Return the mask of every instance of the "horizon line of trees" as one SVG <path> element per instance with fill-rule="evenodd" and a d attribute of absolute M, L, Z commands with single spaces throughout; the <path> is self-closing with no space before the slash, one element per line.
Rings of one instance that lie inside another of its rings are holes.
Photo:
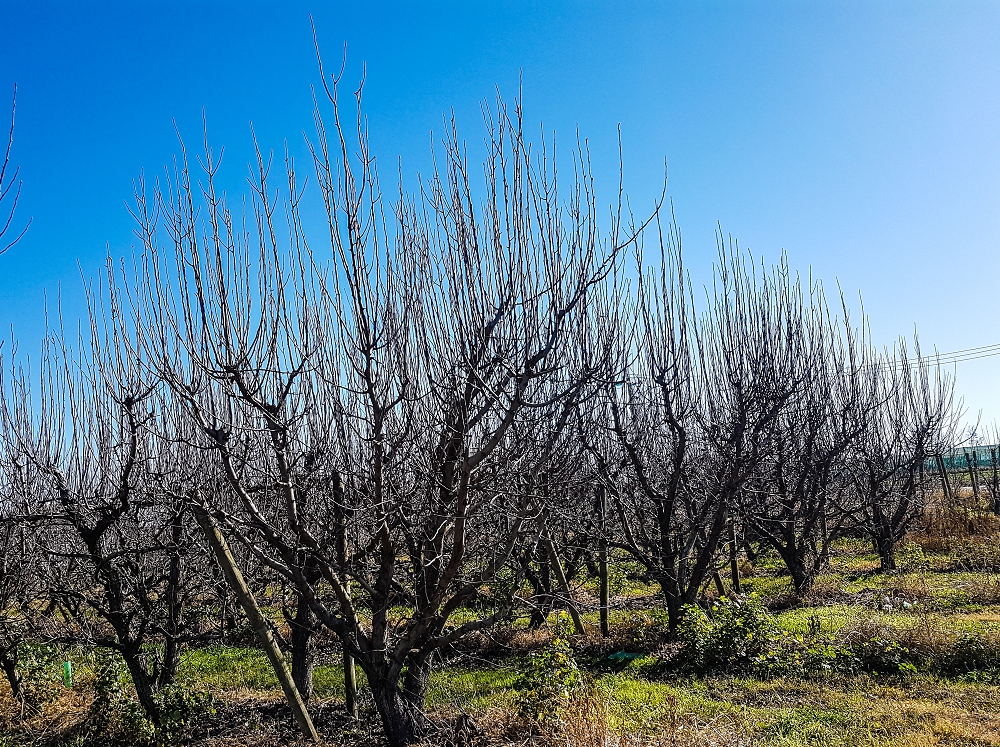
<path fill-rule="evenodd" d="M 309 702 L 316 640 L 331 638 L 343 649 L 349 709 L 355 710 L 354 667 L 363 669 L 390 745 L 402 747 L 427 732 L 425 702 L 432 662 L 468 638 L 524 615 L 537 627 L 554 606 L 565 606 L 584 628 L 569 584 L 584 572 L 601 576 L 602 631 L 606 634 L 608 553 L 632 559 L 660 587 L 672 628 L 728 565 L 737 592 L 739 557 L 773 549 L 782 559 L 800 596 L 824 568 L 833 542 L 847 535 L 868 537 L 887 571 L 895 567 L 895 547 L 924 510 L 937 478 L 926 462 L 954 445 L 958 428 L 952 381 L 904 343 L 880 352 L 842 300 L 831 309 L 820 283 L 795 276 L 784 257 L 774 268 L 759 265 L 721 234 L 713 283 L 698 303 L 683 264 L 680 231 L 660 205 L 638 218 L 621 196 L 602 232 L 587 152 L 578 146 L 568 188 L 559 184 L 554 143 L 526 141 L 519 106 L 488 109 L 483 182 L 475 185 L 453 122 L 421 191 L 388 201 L 381 190 L 360 107 L 342 124 L 335 79 L 324 77 L 327 117 L 317 105 L 309 153 L 328 228 L 320 252 L 305 234 L 299 173 L 287 153 L 279 178 L 259 148 L 241 213 L 234 213 L 217 184 L 219 163 L 207 144 L 194 174 L 185 150 L 163 180 L 138 182 L 133 209 L 140 248 L 131 263 L 109 261 L 101 279 L 88 288 L 88 316 L 74 333 L 57 316 L 35 360 L 8 350 L 0 381 L 0 664 L 19 697 L 18 651 L 29 640 L 106 646 L 121 654 L 149 720 L 160 723 L 158 692 L 174 681 L 182 648 L 220 639 L 246 614 L 266 645 L 280 635 L 254 610 L 255 596 L 280 597 L 291 635 L 276 642 L 292 662 L 288 691 Z"/>

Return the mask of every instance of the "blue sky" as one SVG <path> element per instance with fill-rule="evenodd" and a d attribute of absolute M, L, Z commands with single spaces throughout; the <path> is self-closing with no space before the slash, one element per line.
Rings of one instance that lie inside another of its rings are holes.
<path fill-rule="evenodd" d="M 302 132 L 311 127 L 310 86 L 318 82 L 308 17 L 313 14 L 329 67 L 347 42 L 349 81 L 367 71 L 365 98 L 372 140 L 386 182 L 394 183 L 398 161 L 407 179 L 428 168 L 431 131 L 441 132 L 442 113 L 454 109 L 462 133 L 473 145 L 482 139 L 480 104 L 499 90 L 512 98 L 522 78 L 526 121 L 558 132 L 565 154 L 578 126 L 589 142 L 602 194 L 609 200 L 617 182 L 617 126 L 622 128 L 626 187 L 640 212 L 660 193 L 664 159 L 669 162 L 669 187 L 695 281 L 707 280 L 718 226 L 770 261 L 786 250 L 793 266 L 863 298 L 877 339 L 884 343 L 918 328 L 924 347 L 948 351 L 1000 342 L 997 284 L 1000 266 L 1000 3 L 962 2 L 430 3 L 93 3 L 0 2 L 0 102 L 19 84 L 16 156 L 25 185 L 20 215 L 34 220 L 24 241 L 0 259 L 0 323 L 32 350 L 41 334 L 43 299 L 61 294 L 67 317 L 81 310 L 81 273 L 93 275 L 107 253 L 126 254 L 133 243 L 127 205 L 135 176 L 160 172 L 177 150 L 173 120 L 189 142 L 199 141 L 204 107 L 213 144 L 225 147 L 226 176 L 237 190 L 250 156 L 250 121 L 264 146 L 303 154 Z M 973 416 L 1000 420 L 1000 356 L 959 365 L 958 388 Z"/>

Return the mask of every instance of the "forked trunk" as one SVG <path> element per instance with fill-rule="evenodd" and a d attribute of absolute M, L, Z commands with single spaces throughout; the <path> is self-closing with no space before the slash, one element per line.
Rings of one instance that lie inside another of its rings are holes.
<path fill-rule="evenodd" d="M 419 741 L 427 734 L 430 723 L 425 714 L 425 703 L 429 680 L 430 668 L 426 661 L 409 665 L 403 680 L 402 689 L 396 684 L 372 679 L 372 692 L 376 707 L 382 720 L 384 731 L 389 747 L 404 747 Z"/>
<path fill-rule="evenodd" d="M 873 547 L 880 559 L 880 570 L 883 572 L 895 571 L 897 567 L 895 557 L 895 544 L 891 538 L 883 536 L 875 536 L 873 539 Z"/>
<path fill-rule="evenodd" d="M 668 616 L 668 623 L 671 636 L 675 635 L 677 631 L 683 616 L 683 608 L 686 603 L 678 583 L 674 579 L 662 578 L 658 580 L 660 586 Z"/>

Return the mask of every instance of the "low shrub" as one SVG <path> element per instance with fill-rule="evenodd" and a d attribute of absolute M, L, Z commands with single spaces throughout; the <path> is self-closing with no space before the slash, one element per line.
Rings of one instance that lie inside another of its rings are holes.
<path fill-rule="evenodd" d="M 742 598 L 725 598 L 715 603 L 708 611 L 696 606 L 687 607 L 679 631 L 682 647 L 678 658 L 682 668 L 701 673 L 712 671 L 743 672 L 759 677 L 768 677 L 786 674 L 811 675 L 834 672 L 847 673 L 864 672 L 889 675 L 909 674 L 916 671 L 915 656 L 901 639 L 899 631 L 867 622 L 845 628 L 835 635 L 820 634 L 818 625 L 809 637 L 792 635 L 780 629 L 775 620 L 755 597 Z"/>
<path fill-rule="evenodd" d="M 174 737 L 204 715 L 215 714 L 219 701 L 209 692 L 195 687 L 192 682 L 176 682 L 164 688 L 156 695 L 157 703 L 160 709 L 160 725 L 153 737 L 158 745 L 170 745 L 173 741 Z"/>
<path fill-rule="evenodd" d="M 977 632 L 963 634 L 956 637 L 949 648 L 943 651 L 934 663 L 937 670 L 943 674 L 950 675 L 957 675 L 1000 668 L 1000 648 L 997 641 Z"/>
<path fill-rule="evenodd" d="M 722 667 L 762 673 L 781 666 L 782 650 L 787 635 L 780 630 L 775 620 L 755 596 L 742 597 L 726 597 L 714 603 L 707 612 L 701 606 L 690 605 L 685 608 L 678 632 L 682 647 L 680 657 L 685 666 L 696 671 L 707 671 Z"/>
<path fill-rule="evenodd" d="M 96 677 L 94 683 L 94 699 L 90 708 L 84 742 L 89 745 L 107 745 L 114 739 L 127 744 L 148 744 L 155 738 L 154 725 L 148 720 L 141 706 L 135 698 L 130 676 L 123 661 L 117 652 L 107 649 L 97 649 L 94 654 Z"/>
<path fill-rule="evenodd" d="M 30 709 L 37 710 L 45 704 L 55 700 L 63 688 L 62 659 L 59 648 L 53 645 L 39 642 L 22 642 L 18 648 L 17 669 L 21 679 L 21 685 L 25 706 Z"/>
<path fill-rule="evenodd" d="M 94 695 L 84 727 L 82 743 L 86 745 L 103 746 L 111 744 L 164 747 L 175 743 L 176 737 L 201 716 L 215 712 L 218 701 L 209 692 L 196 688 L 187 680 L 175 682 L 154 694 L 160 713 L 160 726 L 154 726 L 137 700 L 131 678 L 121 656 L 109 649 L 98 649 L 94 652 L 95 678 L 93 683 Z"/>
<path fill-rule="evenodd" d="M 572 624 L 566 612 L 560 612 L 556 620 L 550 641 L 542 649 L 530 653 L 513 688 L 518 693 L 519 711 L 522 716 L 541 722 L 556 721 L 572 697 L 583 686 L 583 679 L 569 643 L 569 637 L 572 631 Z"/>

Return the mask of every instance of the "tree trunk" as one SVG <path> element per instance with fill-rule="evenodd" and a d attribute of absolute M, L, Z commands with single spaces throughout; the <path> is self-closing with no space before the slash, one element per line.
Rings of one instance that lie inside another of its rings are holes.
<path fill-rule="evenodd" d="M 812 585 L 815 577 L 815 569 L 811 571 L 807 564 L 804 547 L 784 546 L 775 541 L 770 544 L 777 550 L 792 578 L 795 593 L 800 598 L 808 592 Z"/>
<path fill-rule="evenodd" d="M 23 694 L 20 675 L 17 669 L 17 644 L 7 647 L 0 647 L 0 665 L 8 681 L 13 698 L 18 701 L 22 700 Z"/>
<path fill-rule="evenodd" d="M 662 581 L 660 583 L 662 593 L 664 594 L 665 604 L 667 610 L 669 630 L 672 636 L 677 633 L 683 614 L 684 601 L 672 584 Z"/>
<path fill-rule="evenodd" d="M 178 506 L 171 519 L 171 534 L 172 548 L 170 556 L 167 588 L 166 593 L 168 608 L 163 660 L 157 678 L 157 686 L 161 688 L 170 684 L 174 681 L 179 663 L 180 649 L 177 640 L 181 627 L 182 601 L 180 593 L 181 571 L 180 546 L 183 538 L 183 514 Z"/>
<path fill-rule="evenodd" d="M 896 570 L 895 551 L 895 543 L 891 537 L 891 533 L 883 532 L 873 535 L 873 548 L 880 558 L 880 570 L 883 572 L 888 572 Z"/>
<path fill-rule="evenodd" d="M 160 726 L 160 714 L 158 705 L 154 696 L 154 682 L 148 670 L 143 661 L 143 656 L 140 648 L 124 647 L 119 650 L 131 676 L 138 700 L 150 721 L 156 726 Z"/>
<path fill-rule="evenodd" d="M 530 567 L 531 561 L 530 556 L 524 560 L 525 577 L 533 590 L 532 599 L 534 603 L 529 622 L 529 630 L 537 630 L 545 624 L 548 613 L 552 607 L 551 578 L 547 553 L 542 548 L 538 548 L 536 552 L 540 571 L 536 575 Z"/>
<path fill-rule="evenodd" d="M 157 682 L 158 688 L 166 687 L 174 682 L 179 664 L 180 656 L 180 647 L 173 636 L 167 636 L 164 645 L 164 654 L 162 663 L 158 673 Z"/>
<path fill-rule="evenodd" d="M 401 691 L 395 684 L 381 681 L 376 677 L 369 675 L 373 698 L 377 709 L 381 717 L 386 739 L 390 747 L 405 747 L 422 739 L 427 733 L 428 720 L 424 714 L 424 709 L 429 678 L 429 666 L 424 662 L 409 665 Z"/>
<path fill-rule="evenodd" d="M 291 630 L 291 649 L 292 661 L 291 672 L 293 680 L 304 702 L 308 702 L 311 698 L 313 693 L 313 672 L 315 660 L 312 642 L 314 631 L 314 615 L 307 601 L 300 596 L 297 600 L 296 613 L 292 621 Z"/>
<path fill-rule="evenodd" d="M 576 634 L 583 635 L 585 631 L 578 611 L 572 599 L 568 581 L 559 558 L 556 547 L 548 528 L 548 516 L 547 511 L 542 511 L 537 518 L 540 536 L 539 540 L 546 553 L 550 570 L 554 573 L 560 590 L 563 594 L 565 603 L 573 622 Z"/>
<path fill-rule="evenodd" d="M 341 474 L 336 472 L 333 483 L 335 504 L 336 538 L 336 555 L 339 568 L 339 578 L 349 598 L 351 593 L 350 580 L 347 571 L 348 556 L 347 523 L 352 511 L 347 506 L 343 480 Z M 344 681 L 345 689 L 345 706 L 348 716 L 353 719 L 358 719 L 357 696 L 357 684 L 355 662 L 345 645 L 343 652 Z"/>

